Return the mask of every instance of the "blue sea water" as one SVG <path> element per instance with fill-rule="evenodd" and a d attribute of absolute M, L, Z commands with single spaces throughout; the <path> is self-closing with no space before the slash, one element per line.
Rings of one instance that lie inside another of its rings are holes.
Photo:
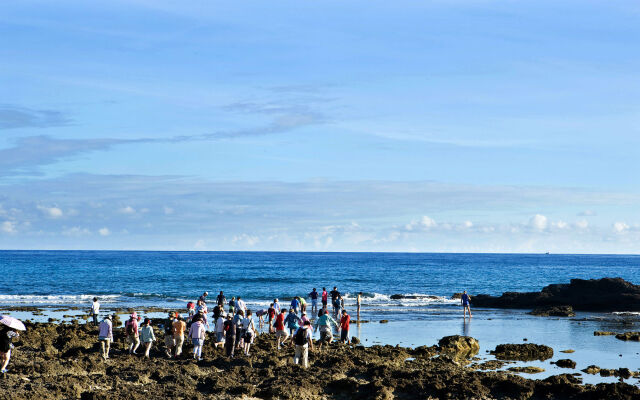
<path fill-rule="evenodd" d="M 0 251 L 0 272 L 4 278 L 0 284 L 0 305 L 86 305 L 94 295 L 100 297 L 103 304 L 118 306 L 158 306 L 183 307 L 186 302 L 196 298 L 206 289 L 214 297 L 222 289 L 227 297 L 240 296 L 257 307 L 266 307 L 273 298 L 285 299 L 309 293 L 313 287 L 330 289 L 334 286 L 347 295 L 347 305 L 353 302 L 355 292 L 365 292 L 365 310 L 379 316 L 391 313 L 399 316 L 410 312 L 414 317 L 428 314 L 434 307 L 448 307 L 458 303 L 448 300 L 452 294 L 466 289 L 471 295 L 480 293 L 497 294 L 507 291 L 536 291 L 549 284 L 567 282 L 573 278 L 621 277 L 636 284 L 640 282 L 640 256 L 628 255 L 471 254 L 359 253 L 229 252 L 72 251 Z M 419 295 L 417 299 L 390 300 L 392 294 Z"/>
<path fill-rule="evenodd" d="M 346 295 L 346 307 L 353 315 L 354 295 L 360 291 L 365 293 L 361 319 L 371 322 L 354 324 L 351 332 L 365 344 L 433 345 L 443 336 L 457 334 L 473 336 L 480 341 L 482 361 L 493 358 L 487 353 L 501 343 L 537 343 L 551 345 L 556 352 L 552 360 L 525 363 L 543 367 L 546 372 L 532 376 L 538 378 L 574 371 L 559 368 L 550 362 L 568 356 L 578 363 L 577 371 L 593 363 L 608 368 L 625 367 L 640 371 L 640 343 L 620 341 L 611 336 L 593 336 L 594 329 L 620 332 L 640 330 L 640 319 L 637 313 L 596 313 L 578 312 L 576 318 L 548 318 L 528 315 L 525 310 L 475 309 L 472 302 L 473 320 L 463 319 L 459 302 L 450 299 L 452 294 L 466 289 L 473 295 L 480 293 L 497 294 L 507 291 L 537 291 L 549 284 L 569 282 L 572 278 L 620 277 L 636 284 L 640 284 L 640 256 L 628 255 L 462 254 L 207 252 L 57 251 L 0 251 L 0 308 L 10 306 L 52 306 L 43 316 L 32 316 L 29 312 L 10 310 L 5 312 L 22 319 L 46 320 L 50 316 L 67 319 L 86 314 L 92 297 L 99 296 L 103 310 L 136 308 L 139 312 L 145 307 L 152 306 L 182 309 L 206 290 L 214 300 L 218 291 L 223 290 L 227 297 L 242 296 L 251 309 L 266 308 L 274 296 L 286 303 L 292 296 L 305 295 L 314 287 L 331 289 L 334 285 Z M 614 382 L 616 378 L 581 374 L 585 383 Z M 82 306 L 80 311 L 55 311 L 64 306 Z M 164 317 L 164 313 L 142 312 L 153 319 Z M 391 299 L 392 294 L 413 295 L 410 299 Z M 560 353 L 562 349 L 576 349 L 571 355 Z M 386 324 L 377 323 L 383 319 L 389 320 Z"/>

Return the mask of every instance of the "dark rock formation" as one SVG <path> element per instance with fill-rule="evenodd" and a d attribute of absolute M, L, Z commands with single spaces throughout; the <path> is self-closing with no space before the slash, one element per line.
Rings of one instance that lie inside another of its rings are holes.
<path fill-rule="evenodd" d="M 524 366 L 520 367 L 511 367 L 507 369 L 510 371 L 515 372 L 532 374 L 544 372 L 545 371 L 543 368 L 532 366 Z"/>
<path fill-rule="evenodd" d="M 581 371 L 584 372 L 588 374 L 594 375 L 599 373 L 601 368 L 595 365 L 591 365 Z"/>
<path fill-rule="evenodd" d="M 508 308 L 531 308 L 547 306 L 558 306 L 569 305 L 575 310 L 598 311 L 640 311 L 640 286 L 635 285 L 620 278 L 604 278 L 590 280 L 572 279 L 569 284 L 554 284 L 546 286 L 539 292 L 507 292 L 498 297 L 487 295 L 476 295 L 473 299 L 473 304 L 477 307 Z"/>
<path fill-rule="evenodd" d="M 594 336 L 613 336 L 617 334 L 618 333 L 607 331 L 594 331 Z"/>
<path fill-rule="evenodd" d="M 563 368 L 572 368 L 572 369 L 576 367 L 576 362 L 570 359 L 560 359 L 555 362 L 556 367 L 557 366 Z"/>
<path fill-rule="evenodd" d="M 640 398 L 640 388 L 624 383 L 606 383 L 595 385 L 581 385 L 580 380 L 570 375 L 556 375 L 543 380 L 533 380 L 502 372 L 481 372 L 452 361 L 448 356 L 430 357 L 437 354 L 436 346 L 413 349 L 396 346 L 346 346 L 337 344 L 309 353 L 311 368 L 305 372 L 300 366 L 292 365 L 293 349 L 287 346 L 277 352 L 274 334 L 263 334 L 256 337 L 250 356 L 237 355 L 233 360 L 224 356 L 221 348 L 215 348 L 210 332 L 204 346 L 203 361 L 196 362 L 189 359 L 190 345 L 185 344 L 185 359 L 166 359 L 162 341 L 152 347 L 150 361 L 128 354 L 122 328 L 116 328 L 110 360 L 104 361 L 98 356 L 97 328 L 83 324 L 27 324 L 27 332 L 21 336 L 21 344 L 13 355 L 9 370 L 0 381 L 0 399 L 24 400 L 31 399 L 123 399 L 144 400 L 167 399 L 225 399 L 248 398 L 271 399 L 415 399 L 499 399 L 503 400 L 576 399 L 596 399 L 623 400 Z M 448 339 L 442 345 L 460 341 Z M 410 362 L 404 361 L 411 357 L 416 358 Z M 157 336 L 163 337 L 158 329 Z"/>
<path fill-rule="evenodd" d="M 533 315 L 540 316 L 547 316 L 568 317 L 572 317 L 576 315 L 571 306 L 563 305 L 565 306 L 545 306 L 536 308 L 532 311 L 527 314 Z"/>
<path fill-rule="evenodd" d="M 459 359 L 472 357 L 478 353 L 480 348 L 478 341 L 474 338 L 466 336 L 455 335 L 441 338 L 438 343 L 438 348 L 441 353 L 447 354 Z"/>
<path fill-rule="evenodd" d="M 496 358 L 504 360 L 515 360 L 526 361 L 539 360 L 543 361 L 553 357 L 553 349 L 550 347 L 545 345 L 531 344 L 500 344 L 490 353 L 496 356 Z"/>
<path fill-rule="evenodd" d="M 640 341 L 640 332 L 626 332 L 618 334 L 615 335 L 616 339 L 622 340 L 625 341 Z"/>

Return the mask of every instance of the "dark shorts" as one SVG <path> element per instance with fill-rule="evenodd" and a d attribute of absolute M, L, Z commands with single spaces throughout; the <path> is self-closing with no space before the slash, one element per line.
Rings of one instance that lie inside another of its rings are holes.
<path fill-rule="evenodd" d="M 348 341 L 349 333 L 349 331 L 347 330 L 341 330 L 341 341 Z"/>
<path fill-rule="evenodd" d="M 325 308 L 327 305 L 327 300 L 322 300 L 322 304 Z"/>
<path fill-rule="evenodd" d="M 466 302 L 462 304 L 463 307 L 467 307 L 471 304 L 470 303 Z"/>

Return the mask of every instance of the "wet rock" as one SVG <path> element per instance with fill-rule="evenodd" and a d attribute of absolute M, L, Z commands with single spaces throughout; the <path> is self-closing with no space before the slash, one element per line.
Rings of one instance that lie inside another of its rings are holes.
<path fill-rule="evenodd" d="M 384 324 L 390 322 L 387 320 L 380 320 L 379 323 Z"/>
<path fill-rule="evenodd" d="M 617 371 L 617 375 L 615 375 L 624 379 L 628 379 L 632 377 L 633 375 L 631 371 L 627 368 L 619 368 Z"/>
<path fill-rule="evenodd" d="M 618 334 L 616 332 L 604 331 L 594 331 L 594 336 L 614 336 Z"/>
<path fill-rule="evenodd" d="M 354 336 L 353 336 L 351 340 L 351 343 L 355 345 L 361 344 L 360 343 L 360 341 L 358 337 Z"/>
<path fill-rule="evenodd" d="M 539 360 L 543 361 L 552 357 L 553 357 L 553 350 L 550 346 L 527 343 L 528 344 L 501 344 L 496 346 L 495 350 L 490 352 L 497 357 L 495 358 L 506 360 L 515 360 L 526 361 Z"/>
<path fill-rule="evenodd" d="M 570 359 L 560 359 L 555 362 L 556 367 L 557 366 L 563 368 L 572 368 L 572 369 L 576 367 L 576 362 Z"/>
<path fill-rule="evenodd" d="M 547 306 L 571 306 L 574 310 L 597 311 L 640 311 L 640 286 L 635 285 L 620 278 L 604 278 L 590 280 L 572 279 L 569 284 L 553 284 L 545 287 L 539 292 L 506 292 L 499 296 L 492 296 L 479 294 L 474 297 L 474 306 L 479 307 L 506 308 L 533 308 Z"/>
<path fill-rule="evenodd" d="M 452 355 L 456 358 L 461 359 L 471 358 L 479 352 L 480 347 L 478 342 L 474 337 L 455 335 L 441 338 L 438 343 L 438 348 L 441 353 Z"/>
<path fill-rule="evenodd" d="M 618 334 L 615 335 L 616 339 L 622 340 L 625 341 L 640 341 L 640 332 L 626 332 Z"/>
<path fill-rule="evenodd" d="M 390 299 L 398 300 L 405 299 L 435 299 L 440 299 L 440 297 L 431 295 L 410 295 L 398 294 L 394 294 L 390 296 Z"/>
<path fill-rule="evenodd" d="M 576 315 L 571 306 L 564 305 L 562 306 L 551 306 L 537 307 L 532 311 L 527 314 L 533 315 L 540 316 L 547 316 L 568 317 L 572 317 Z"/>
<path fill-rule="evenodd" d="M 595 365 L 591 365 L 581 371 L 592 375 L 598 374 L 600 371 L 600 367 L 599 367 Z"/>
<path fill-rule="evenodd" d="M 546 371 L 542 368 L 533 366 L 523 366 L 521 367 L 512 367 L 508 368 L 508 370 L 513 372 L 524 373 L 533 374 L 540 373 Z"/>
<path fill-rule="evenodd" d="M 478 369 L 485 370 L 495 370 L 503 368 L 506 363 L 502 361 L 496 360 L 490 360 L 483 363 L 481 363 L 476 366 Z"/>
<path fill-rule="evenodd" d="M 559 352 L 564 353 L 573 353 L 576 351 L 572 349 L 565 349 L 567 350 L 562 350 Z"/>
<path fill-rule="evenodd" d="M 457 293 L 454 293 L 451 297 L 452 300 L 460 300 L 462 296 L 463 293 L 461 292 Z"/>

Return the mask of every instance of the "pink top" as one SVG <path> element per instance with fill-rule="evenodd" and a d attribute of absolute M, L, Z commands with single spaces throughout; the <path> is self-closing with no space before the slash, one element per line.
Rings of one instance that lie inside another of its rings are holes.
<path fill-rule="evenodd" d="M 204 324 L 200 321 L 196 321 L 191 325 L 188 336 L 192 339 L 202 339 L 204 340 L 206 336 L 206 332 Z"/>
<path fill-rule="evenodd" d="M 99 328 L 99 337 L 106 338 L 110 338 L 108 339 L 113 340 L 112 329 L 112 324 L 110 320 L 106 319 L 100 323 Z"/>
<path fill-rule="evenodd" d="M 126 322 L 127 325 L 132 324 L 133 326 L 133 330 L 135 335 L 138 336 L 138 325 L 137 320 L 133 319 L 134 320 L 130 319 Z"/>

